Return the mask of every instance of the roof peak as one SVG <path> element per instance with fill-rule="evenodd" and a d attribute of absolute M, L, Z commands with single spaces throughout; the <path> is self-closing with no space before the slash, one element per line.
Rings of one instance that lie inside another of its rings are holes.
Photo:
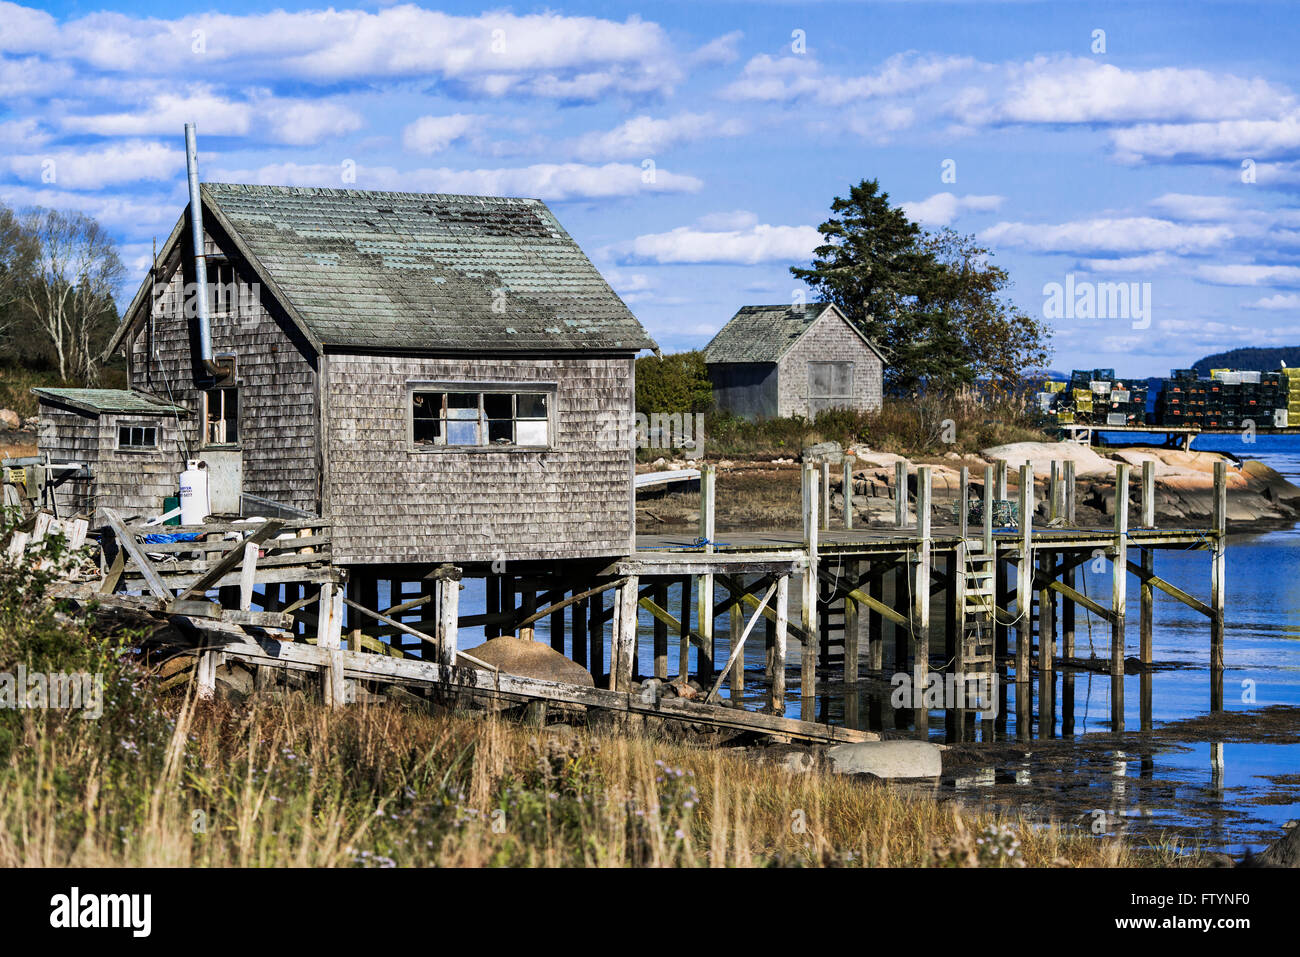
<path fill-rule="evenodd" d="M 201 187 L 211 192 L 241 192 L 249 194 L 299 195 L 306 196 L 319 195 L 335 197 L 349 196 L 358 197 L 399 197 L 410 199 L 444 201 L 478 201 L 486 203 L 512 203 L 544 205 L 542 200 L 531 197 L 517 197 L 468 194 L 454 194 L 406 191 L 361 189 L 341 187 L 297 186 L 204 182 Z"/>

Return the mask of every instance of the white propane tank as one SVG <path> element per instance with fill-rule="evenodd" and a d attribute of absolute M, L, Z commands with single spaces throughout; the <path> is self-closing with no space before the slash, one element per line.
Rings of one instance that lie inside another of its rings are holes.
<path fill-rule="evenodd" d="M 179 491 L 181 514 L 181 525 L 201 525 L 210 512 L 210 504 L 207 473 L 198 460 L 187 460 L 187 469 L 180 475 Z"/>

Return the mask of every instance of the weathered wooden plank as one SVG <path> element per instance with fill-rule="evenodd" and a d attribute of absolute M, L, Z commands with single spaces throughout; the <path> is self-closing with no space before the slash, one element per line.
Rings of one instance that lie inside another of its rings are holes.
<path fill-rule="evenodd" d="M 245 541 L 234 545 L 206 572 L 197 580 L 182 591 L 177 597 L 177 601 L 182 601 L 195 594 L 201 594 L 205 592 L 242 562 L 246 553 L 246 546 L 250 544 L 257 545 L 277 533 L 284 523 L 278 519 L 270 519 L 257 528 Z"/>
<path fill-rule="evenodd" d="M 102 510 L 108 523 L 116 538 L 118 544 L 133 560 L 140 575 L 156 597 L 169 601 L 173 596 L 157 573 L 147 555 L 142 551 L 133 534 L 126 529 L 117 513 L 111 507 L 104 507 Z"/>

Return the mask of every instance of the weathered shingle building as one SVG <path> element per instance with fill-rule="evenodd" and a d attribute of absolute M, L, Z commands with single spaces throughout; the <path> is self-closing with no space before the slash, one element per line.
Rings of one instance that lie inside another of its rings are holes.
<path fill-rule="evenodd" d="M 717 407 L 748 419 L 797 416 L 812 418 L 823 409 L 841 407 L 869 411 L 880 409 L 882 398 L 883 358 L 879 350 L 831 303 L 743 306 L 705 348 L 704 353 Z"/>
<path fill-rule="evenodd" d="M 176 225 L 108 348 L 127 356 L 131 396 L 169 408 L 150 448 L 133 454 L 174 478 L 188 458 L 222 460 L 244 496 L 270 501 L 332 519 L 336 563 L 470 562 L 514 558 L 604 556 L 627 552 L 633 542 L 633 450 L 629 441 L 609 441 L 609 421 L 631 418 L 635 354 L 655 344 L 545 205 L 538 200 L 330 189 L 207 184 L 201 187 L 212 365 L 201 362 L 188 212 Z M 42 451 L 86 443 L 50 416 L 42 431 Z M 144 513 L 161 511 L 162 503 L 119 498 L 97 481 L 96 501 Z M 42 396 L 42 410 L 74 411 L 84 396 Z M 87 430 L 102 434 L 123 421 L 83 412 Z"/>

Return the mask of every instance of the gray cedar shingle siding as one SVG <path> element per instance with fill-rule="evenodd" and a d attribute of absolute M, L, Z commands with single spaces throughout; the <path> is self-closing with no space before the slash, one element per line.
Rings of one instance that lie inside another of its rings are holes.
<path fill-rule="evenodd" d="M 617 556 L 633 548 L 633 449 L 608 435 L 611 422 L 631 420 L 635 352 L 655 344 L 542 202 L 529 200 L 336 190 L 204 185 L 206 252 L 231 261 L 245 283 L 260 282 L 261 297 L 248 316 L 212 315 L 214 353 L 234 352 L 237 359 L 245 491 L 326 515 L 335 521 L 334 559 L 341 564 Z M 555 383 L 555 448 L 542 451 L 411 451 L 408 438 L 407 381 Z M 201 404 L 196 374 L 197 319 L 181 317 L 183 288 L 193 269 L 184 215 L 163 249 L 165 306 L 150 324 L 148 282 L 134 300 L 109 349 L 127 344 L 132 387 L 173 399 L 196 414 L 184 431 L 191 448 L 199 448 Z"/>
<path fill-rule="evenodd" d="M 61 517 L 80 513 L 89 515 L 94 525 L 104 524 L 103 509 L 110 506 L 126 517 L 150 518 L 161 513 L 164 497 L 177 494 L 179 474 L 183 466 L 181 453 L 177 451 L 176 419 L 172 415 L 84 412 L 41 395 L 38 446 L 42 455 L 48 452 L 53 462 L 82 462 L 93 470 L 93 480 L 71 478 L 54 492 Z M 118 451 L 118 427 L 126 425 L 145 425 L 158 427 L 158 449 Z"/>
<path fill-rule="evenodd" d="M 633 366 L 631 358 L 409 358 L 330 353 L 327 366 L 326 425 L 329 468 L 326 513 L 334 522 L 334 561 L 344 564 L 375 562 L 486 562 L 538 557 L 569 558 L 619 555 L 633 548 L 629 504 L 632 500 L 631 449 L 601 438 L 611 410 L 632 408 Z M 557 384 L 554 448 L 546 451 L 410 451 L 407 429 L 407 382 L 418 381 Z"/>
<path fill-rule="evenodd" d="M 260 296 L 238 315 L 210 315 L 214 354 L 234 353 L 237 365 L 240 444 L 243 454 L 243 491 L 314 512 L 318 505 L 316 402 L 316 361 L 311 349 L 287 320 L 274 316 L 267 288 L 260 287 Z M 184 258 L 161 294 L 160 312 L 153 322 L 154 345 L 150 349 L 148 324 L 143 324 L 131 340 L 131 387 L 168 398 L 194 412 L 185 431 L 185 443 L 201 458 L 202 404 L 195 374 L 197 353 L 194 343 L 197 319 L 182 316 L 184 283 L 192 280 L 191 262 Z M 210 254 L 228 253 L 234 245 L 215 228 L 207 232 L 206 251 Z M 246 284 L 257 283 L 247 266 L 235 255 L 230 257 Z"/>
<path fill-rule="evenodd" d="M 824 361 L 853 362 L 851 408 L 872 412 L 881 408 L 883 365 L 879 357 L 836 311 L 827 311 L 778 361 L 778 416 L 785 417 L 797 415 L 812 419 L 809 408 L 809 363 Z"/>
<path fill-rule="evenodd" d="M 837 308 L 823 302 L 802 305 L 743 306 L 703 350 L 718 408 L 748 418 L 803 416 L 809 418 L 810 362 L 852 362 L 852 392 L 848 406 L 869 412 L 881 408 L 884 366 L 879 352 L 854 328 Z"/>

